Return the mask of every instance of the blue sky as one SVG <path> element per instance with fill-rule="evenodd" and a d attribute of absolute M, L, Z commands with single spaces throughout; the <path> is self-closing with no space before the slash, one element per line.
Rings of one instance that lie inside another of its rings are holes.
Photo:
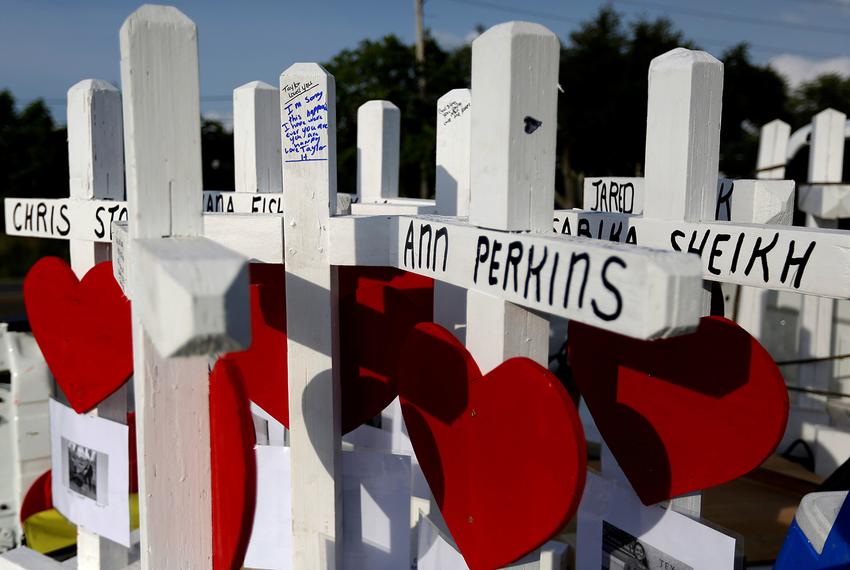
<path fill-rule="evenodd" d="M 406 41 L 413 42 L 413 0 L 313 0 L 308 2 L 249 0 L 238 2 L 188 0 L 172 2 L 199 25 L 202 108 L 206 114 L 227 119 L 231 115 L 229 98 L 233 88 L 256 78 L 275 85 L 280 72 L 295 61 L 325 61 L 342 49 L 355 47 L 360 40 L 394 33 Z M 850 0 L 715 0 L 709 3 L 692 0 L 621 0 L 612 3 L 629 20 L 666 15 L 691 38 L 708 51 L 720 57 L 723 49 L 743 40 L 751 42 L 755 61 L 771 64 L 795 83 L 827 70 L 850 74 Z M 123 20 L 140 4 L 128 1 L 0 0 L 0 89 L 7 88 L 22 102 L 45 97 L 58 120 L 64 121 L 64 99 L 67 88 L 82 78 L 97 78 L 120 83 L 118 32 Z M 581 21 L 591 18 L 605 2 L 597 0 L 428 0 L 425 6 L 425 24 L 442 44 L 453 47 L 473 38 L 476 24 L 488 26 L 512 19 L 539 21 L 565 40 Z"/>

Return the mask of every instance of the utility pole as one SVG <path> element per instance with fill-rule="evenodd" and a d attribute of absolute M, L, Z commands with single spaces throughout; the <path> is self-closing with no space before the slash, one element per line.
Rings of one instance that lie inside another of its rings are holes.
<path fill-rule="evenodd" d="M 415 55 L 417 71 L 419 95 L 424 103 L 426 86 L 425 69 L 425 50 L 424 27 L 424 6 L 425 0 L 414 0 L 415 24 Z M 427 169 L 425 164 L 420 164 L 420 198 L 428 198 L 430 193 L 428 182 Z"/>

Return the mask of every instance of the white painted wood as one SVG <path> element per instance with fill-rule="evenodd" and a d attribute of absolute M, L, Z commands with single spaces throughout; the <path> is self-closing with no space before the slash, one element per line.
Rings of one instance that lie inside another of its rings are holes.
<path fill-rule="evenodd" d="M 30 549 L 24 546 L 0 554 L 0 570 L 59 570 L 63 569 L 63 565 L 55 560 L 47 556 Z"/>
<path fill-rule="evenodd" d="M 834 184 L 805 184 L 800 186 L 798 196 L 798 202 L 800 209 L 817 218 L 828 220 L 833 220 L 850 217 L 850 184 L 832 183 Z"/>
<path fill-rule="evenodd" d="M 234 173 L 236 192 L 247 193 L 282 193 L 281 149 L 279 132 L 280 118 L 280 104 L 278 90 L 273 86 L 260 81 L 252 81 L 234 89 L 233 96 Z"/>
<path fill-rule="evenodd" d="M 650 65 L 645 168 L 645 196 L 644 213 L 647 218 L 683 221 L 713 220 L 715 208 L 717 174 L 719 162 L 719 146 L 723 77 L 723 64 L 705 52 L 676 48 L 652 60 Z"/>
<path fill-rule="evenodd" d="M 644 206 L 644 179 L 640 177 L 585 177 L 583 187 L 583 209 L 591 211 L 614 212 L 629 214 L 642 214 Z"/>
<path fill-rule="evenodd" d="M 757 178 L 762 179 L 783 179 L 785 175 L 786 157 L 789 144 L 790 132 L 790 125 L 778 118 L 762 126 L 760 134 L 756 168 Z"/>
<path fill-rule="evenodd" d="M 70 198 L 80 200 L 101 199 L 124 200 L 124 174 L 121 96 L 117 88 L 104 81 L 96 80 L 84 80 L 69 88 L 67 113 L 70 186 Z M 129 550 L 123 546 L 89 531 L 79 525 L 77 541 L 77 567 L 81 570 L 115 570 L 124 568 L 129 563 Z M 110 244 L 69 239 L 71 267 L 80 279 L 96 264 L 110 259 Z M 123 386 L 89 413 L 123 424 L 127 424 L 127 387 Z"/>
<path fill-rule="evenodd" d="M 400 157 L 400 109 L 389 101 L 373 100 L 365 103 L 358 108 L 357 115 L 357 193 L 361 203 L 379 203 L 386 199 L 398 198 L 399 194 L 398 186 Z"/>
<path fill-rule="evenodd" d="M 684 254 L 640 249 L 601 241 L 566 239 L 551 233 L 508 233 L 476 228 L 451 217 L 426 216 L 338 217 L 330 220 L 330 260 L 333 265 L 365 265 L 390 266 L 421 274 L 465 288 L 493 295 L 536 311 L 571 318 L 641 338 L 650 338 L 680 334 L 697 325 L 697 304 L 690 298 L 701 289 L 700 262 L 696 257 Z M 390 243 L 390 251 L 377 247 L 356 247 L 355 239 L 376 243 Z M 569 292 L 566 308 L 563 301 L 568 288 Z"/>
<path fill-rule="evenodd" d="M 496 229 L 547 231 L 552 215 L 555 169 L 555 152 L 559 43 L 556 36 L 540 25 L 523 22 L 511 22 L 493 27 L 473 41 L 472 70 L 472 88 L 474 103 L 472 110 L 471 187 L 470 224 Z"/>
<path fill-rule="evenodd" d="M 476 103 L 471 108 L 471 164 L 469 220 L 473 225 L 500 230 L 548 232 L 553 214 L 557 101 L 557 86 L 560 46 L 557 36 L 543 26 L 522 22 L 512 22 L 492 27 L 472 43 L 472 95 Z M 467 287 L 467 316 L 466 345 L 484 374 L 511 357 L 526 356 L 543 365 L 548 366 L 548 318 L 509 302 L 520 300 L 518 287 L 509 295 L 492 295 L 476 285 L 485 283 L 473 274 L 472 282 L 458 283 Z M 496 240 L 505 237 L 493 235 L 492 259 L 497 255 Z M 400 230 L 414 232 L 416 224 L 411 222 L 408 227 Z M 477 242 L 477 259 L 481 259 L 481 242 Z M 488 276 L 487 284 L 491 287 L 495 280 Z M 420 239 L 423 226 L 418 225 Z"/>
<path fill-rule="evenodd" d="M 220 280 L 208 287 L 201 278 L 193 279 L 191 272 L 210 278 L 217 259 L 227 282 L 237 256 L 198 237 L 202 231 L 199 102 L 196 28 L 193 22 L 173 7 L 143 5 L 126 20 L 120 32 L 128 207 L 130 211 L 129 242 L 123 245 L 130 257 L 128 280 L 133 302 L 133 335 L 140 497 L 141 568 L 211 568 L 212 544 L 210 477 L 208 353 L 203 352 L 222 344 L 211 338 L 189 337 L 172 344 L 197 355 L 184 358 L 164 358 L 158 353 L 144 324 L 158 327 L 156 340 L 163 341 L 162 323 L 151 323 L 150 314 L 158 314 L 174 300 L 154 297 L 158 293 L 172 295 L 224 288 Z M 190 305 L 199 303 L 189 319 L 193 331 L 215 330 L 214 337 L 239 338 L 248 314 L 247 271 L 244 265 L 226 300 L 192 295 L 183 298 Z M 222 308 L 231 309 L 222 317 Z M 165 250 L 180 249 L 180 254 Z"/>
<path fill-rule="evenodd" d="M 466 217 L 469 211 L 470 191 L 471 114 L 471 93 L 469 89 L 454 89 L 443 95 L 437 103 L 436 154 L 436 213 L 440 215 Z M 442 281 L 434 281 L 434 322 L 453 332 L 460 342 L 465 344 L 466 330 L 467 295 L 466 290 Z"/>
<path fill-rule="evenodd" d="M 833 183 L 841 181 L 843 164 L 845 114 L 827 108 L 813 117 L 810 146 L 808 181 L 812 183 Z M 832 355 L 834 304 L 833 299 L 822 299 L 804 296 L 800 301 L 799 358 L 820 358 Z M 798 378 L 801 387 L 828 391 L 835 364 L 829 361 L 812 363 L 800 368 Z M 799 394 L 797 405 L 805 409 L 822 410 L 826 403 L 826 397 L 812 394 Z M 817 217 L 808 212 L 807 227 L 835 227 L 836 221 Z M 805 196 L 801 193 L 798 199 L 798 205 L 803 208 Z"/>
<path fill-rule="evenodd" d="M 208 214 L 203 217 L 204 225 L 204 236 L 208 239 L 236 252 L 252 261 L 267 263 L 284 263 L 284 219 L 282 215 L 223 214 Z"/>
<path fill-rule="evenodd" d="M 283 214 L 283 194 L 279 191 L 274 193 L 261 192 L 203 191 L 203 204 L 205 213 L 267 214 Z M 241 152 L 244 161 L 250 161 L 255 163 L 260 159 L 252 159 L 247 150 Z M 278 137 L 277 145 L 281 144 Z"/>
<path fill-rule="evenodd" d="M 135 238 L 156 238 L 166 236 L 195 236 L 202 232 L 201 216 L 197 204 L 202 198 L 199 91 L 197 48 L 197 31 L 193 23 L 175 8 L 145 4 L 126 20 L 120 31 L 122 89 L 124 97 L 125 160 L 131 235 Z"/>
<path fill-rule="evenodd" d="M 202 239 L 191 240 L 135 239 L 131 243 L 131 276 L 134 312 L 159 353 L 165 357 L 231 352 L 249 345 L 251 336 L 246 301 L 248 294 L 247 267 L 243 256 L 210 240 Z M 243 318 L 233 318 L 244 309 Z"/>
<path fill-rule="evenodd" d="M 407 215 L 428 214 L 433 214 L 436 210 L 435 200 L 406 198 L 397 198 L 395 199 L 388 199 L 378 203 L 364 203 L 354 202 L 350 204 L 350 213 L 356 215 L 384 215 L 403 214 Z"/>
<path fill-rule="evenodd" d="M 334 77 L 317 64 L 298 63 L 288 68 L 280 77 L 281 112 L 286 232 L 285 268 L 286 278 L 288 376 L 290 411 L 290 439 L 292 458 L 292 504 L 294 567 L 320 570 L 342 568 L 342 487 L 340 435 L 339 369 L 335 365 L 338 346 L 336 269 L 330 266 L 328 230 L 329 219 L 336 213 L 336 126 Z"/>
<path fill-rule="evenodd" d="M 467 89 L 452 89 L 437 100 L 436 147 L 436 213 L 440 215 L 468 217 L 470 197 L 471 105 L 471 91 Z"/>
<path fill-rule="evenodd" d="M 561 211 L 555 225 L 555 229 L 566 234 L 606 239 L 657 248 L 700 253 L 704 279 L 840 299 L 850 298 L 850 270 L 846 265 L 850 260 L 850 239 L 844 231 L 728 222 L 707 222 L 695 223 L 655 220 L 618 214 L 606 214 L 577 211 Z"/>

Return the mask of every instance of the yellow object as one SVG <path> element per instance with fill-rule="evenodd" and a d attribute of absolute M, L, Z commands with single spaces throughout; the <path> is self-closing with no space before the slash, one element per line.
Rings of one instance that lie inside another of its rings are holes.
<path fill-rule="evenodd" d="M 23 525 L 28 547 L 38 552 L 45 554 L 71 546 L 76 543 L 77 535 L 76 526 L 55 509 L 50 509 L 35 514 L 29 517 L 24 521 Z M 131 530 L 139 527 L 139 515 L 138 494 L 132 494 L 129 501 Z"/>

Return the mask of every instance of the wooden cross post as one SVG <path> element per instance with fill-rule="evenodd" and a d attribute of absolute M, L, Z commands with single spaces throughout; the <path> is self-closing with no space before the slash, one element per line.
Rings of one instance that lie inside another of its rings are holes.
<path fill-rule="evenodd" d="M 337 271 L 329 261 L 328 220 L 336 213 L 336 146 L 335 85 L 333 76 L 317 64 L 298 63 L 289 68 L 280 75 L 281 131 L 285 204 L 285 248 L 288 374 L 292 471 L 293 568 L 329 569 L 342 568 L 342 490 L 340 400 L 338 356 L 338 302 Z"/>
<path fill-rule="evenodd" d="M 471 93 L 469 89 L 454 89 L 443 95 L 437 103 L 436 154 L 436 214 L 464 218 L 469 215 L 470 193 L 471 114 Z M 434 321 L 454 333 L 460 342 L 465 343 L 466 337 L 466 321 L 467 295 L 465 289 L 440 281 L 434 281 Z"/>
<path fill-rule="evenodd" d="M 809 185 L 801 186 L 798 196 L 798 205 L 806 214 L 807 227 L 837 228 L 838 218 L 850 216 L 850 186 L 841 184 L 844 155 L 846 114 L 828 108 L 814 116 L 812 123 L 808 172 Z M 833 330 L 834 299 L 804 296 L 801 300 L 800 319 L 799 358 L 825 358 L 833 354 Z M 834 376 L 835 363 L 831 361 L 819 361 L 800 367 L 798 379 L 800 387 L 826 391 L 831 388 L 830 384 Z M 802 393 L 798 395 L 797 405 L 804 409 L 823 411 L 826 405 L 826 396 Z"/>
<path fill-rule="evenodd" d="M 473 42 L 472 71 L 471 156 L 469 222 L 476 226 L 504 231 L 528 231 L 550 234 L 553 216 L 556 132 L 557 128 L 557 93 L 560 44 L 555 34 L 540 25 L 521 22 L 513 22 L 492 27 Z M 467 319 L 466 344 L 484 375 L 510 357 L 526 356 L 547 367 L 549 323 L 547 317 L 487 293 L 471 290 L 467 294 Z M 512 63 L 508 70 L 504 69 L 505 62 Z"/>
<path fill-rule="evenodd" d="M 120 91 L 109 83 L 98 80 L 84 80 L 71 87 L 68 92 L 68 110 L 67 114 L 70 184 L 70 198 L 77 200 L 106 199 L 120 201 L 124 199 L 123 128 Z M 128 548 L 78 526 L 77 551 L 77 565 L 80 570 L 106 570 L 124 568 L 128 562 Z M 111 254 L 110 244 L 72 238 L 69 242 L 72 268 L 80 280 L 97 263 L 110 260 Z M 127 383 L 89 413 L 123 424 L 127 424 Z"/>
<path fill-rule="evenodd" d="M 785 179 L 785 172 L 786 156 L 790 134 L 790 125 L 781 120 L 777 119 L 766 124 L 761 128 L 757 158 L 756 175 L 758 179 L 777 180 Z M 763 325 L 765 320 L 769 294 L 767 290 L 751 287 L 741 287 L 738 296 L 735 320 L 756 338 L 763 342 L 764 336 Z M 762 223 L 761 219 L 752 221 Z"/>
<path fill-rule="evenodd" d="M 132 305 L 140 496 L 141 568 L 209 568 L 212 564 L 212 546 L 208 358 L 212 353 L 237 350 L 250 344 L 247 270 L 244 258 L 202 237 L 200 124 L 196 25 L 175 8 L 147 5 L 138 9 L 123 24 L 120 34 L 129 225 L 128 290 Z"/>

